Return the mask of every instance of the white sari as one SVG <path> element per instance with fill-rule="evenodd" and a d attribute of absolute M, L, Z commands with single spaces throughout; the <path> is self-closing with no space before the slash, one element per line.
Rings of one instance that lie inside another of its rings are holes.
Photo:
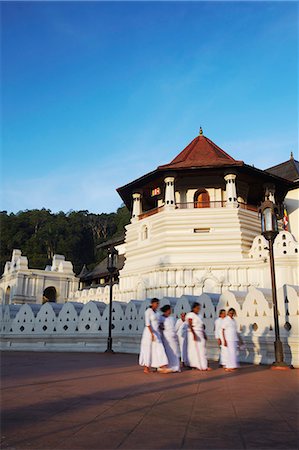
<path fill-rule="evenodd" d="M 186 321 L 183 321 L 181 318 L 177 320 L 175 328 L 176 328 L 176 332 L 178 337 L 180 350 L 181 360 L 186 366 L 188 361 L 187 356 L 187 331 L 188 325 Z"/>
<path fill-rule="evenodd" d="M 185 319 L 188 324 L 188 345 L 187 343 L 188 362 L 189 366 L 201 370 L 207 370 L 208 366 L 207 358 L 206 353 L 206 341 L 204 331 L 204 326 L 203 321 L 200 315 L 191 312 L 186 315 L 186 319 Z M 190 318 L 192 321 L 192 329 L 196 336 L 196 341 L 189 326 L 189 322 Z"/>
<path fill-rule="evenodd" d="M 226 369 L 235 369 L 239 366 L 237 358 L 238 342 L 239 340 L 237 332 L 237 325 L 235 319 L 231 318 L 230 316 L 226 316 L 222 323 L 222 330 L 224 330 L 225 339 L 227 343 L 226 352 Z"/>
<path fill-rule="evenodd" d="M 161 316 L 161 324 L 163 325 L 162 340 L 168 360 L 168 367 L 174 372 L 180 372 L 180 355 L 178 339 L 175 329 L 175 319 L 172 317 L 167 317 Z"/>
<path fill-rule="evenodd" d="M 142 366 L 157 368 L 167 365 L 168 361 L 161 338 L 161 334 L 159 328 L 159 317 L 157 313 L 150 307 L 145 311 L 145 326 L 142 337 L 141 342 L 140 348 L 139 363 Z M 150 325 L 154 334 L 154 340 L 152 340 L 152 336 L 148 327 L 149 327 Z"/>
<path fill-rule="evenodd" d="M 222 366 L 226 366 L 226 359 L 227 349 L 224 345 L 223 338 L 222 329 L 222 325 L 224 318 L 218 317 L 215 322 L 215 339 L 219 339 L 221 340 L 220 349 L 220 353 L 219 364 Z"/>

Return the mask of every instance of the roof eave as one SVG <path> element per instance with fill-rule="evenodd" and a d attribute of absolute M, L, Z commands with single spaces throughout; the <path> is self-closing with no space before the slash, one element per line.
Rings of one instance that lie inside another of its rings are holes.
<path fill-rule="evenodd" d="M 266 170 L 264 170 L 254 167 L 250 165 L 244 164 L 244 167 L 249 169 L 259 174 L 262 174 L 267 177 L 273 178 L 273 181 L 279 181 L 289 186 L 292 186 L 293 183 L 290 181 L 284 178 L 278 176 L 271 173 Z"/>
<path fill-rule="evenodd" d="M 172 165 L 173 164 L 163 165 L 158 167 L 158 170 L 184 170 L 193 169 L 191 170 L 198 169 L 219 169 L 223 168 L 239 166 L 243 166 L 245 162 L 241 161 L 229 161 L 221 164 L 216 164 L 204 165 L 198 166 L 200 165 L 188 166 L 180 166 L 179 163 Z"/>

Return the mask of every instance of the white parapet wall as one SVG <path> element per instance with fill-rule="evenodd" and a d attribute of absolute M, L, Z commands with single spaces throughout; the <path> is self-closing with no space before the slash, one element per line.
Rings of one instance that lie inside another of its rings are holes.
<path fill-rule="evenodd" d="M 106 303 L 94 301 L 88 296 L 88 303 L 70 302 L 63 304 L 47 303 L 43 305 L 32 304 L 14 305 L 3 305 L 0 310 L 1 349 L 9 351 L 84 351 L 101 352 L 105 351 L 108 331 L 109 307 Z M 201 311 L 208 336 L 208 357 L 213 360 L 217 360 L 218 356 L 217 344 L 214 338 L 214 323 L 220 309 L 236 308 L 238 327 L 246 347 L 240 354 L 240 361 L 258 364 L 271 364 L 274 360 L 274 329 L 271 290 L 252 288 L 246 292 L 227 291 L 221 294 L 204 293 L 199 296 L 185 295 L 179 298 L 165 297 L 161 299 L 161 305 L 170 304 L 176 317 L 182 312 L 188 312 L 194 300 L 200 302 L 202 307 Z M 113 347 L 116 352 L 138 353 L 141 336 L 144 326 L 144 311 L 149 304 L 148 300 L 132 300 L 127 303 L 113 301 Z M 280 330 L 281 339 L 283 343 L 286 363 L 299 368 L 299 286 L 284 285 L 278 292 L 278 299 Z"/>

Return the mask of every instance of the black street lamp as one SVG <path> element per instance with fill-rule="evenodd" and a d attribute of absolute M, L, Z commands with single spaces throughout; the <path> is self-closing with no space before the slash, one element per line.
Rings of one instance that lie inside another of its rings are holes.
<path fill-rule="evenodd" d="M 112 312 L 113 290 L 113 286 L 114 276 L 117 270 L 118 252 L 112 245 L 108 249 L 107 269 L 109 272 L 109 284 L 110 288 L 109 297 L 109 327 L 107 343 L 107 348 L 105 352 L 110 353 L 114 353 L 114 352 L 112 348 Z"/>
<path fill-rule="evenodd" d="M 275 340 L 274 344 L 275 352 L 275 361 L 272 367 L 282 368 L 287 366 L 284 359 L 282 343 L 280 339 L 278 312 L 277 299 L 276 284 L 274 260 L 273 245 L 275 239 L 279 232 L 277 220 L 278 212 L 278 208 L 268 197 L 261 205 L 259 210 L 261 221 L 262 235 L 266 238 L 269 243 L 270 267 L 271 273 L 272 296 L 275 332 Z"/>

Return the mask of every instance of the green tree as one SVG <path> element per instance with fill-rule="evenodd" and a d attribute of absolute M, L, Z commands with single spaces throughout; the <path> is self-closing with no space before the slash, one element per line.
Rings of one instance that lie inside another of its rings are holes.
<path fill-rule="evenodd" d="M 52 261 L 54 254 L 62 254 L 73 263 L 75 272 L 79 273 L 84 263 L 91 268 L 105 256 L 105 251 L 97 251 L 97 245 L 108 240 L 123 234 L 124 228 L 130 221 L 129 212 L 125 206 L 121 206 L 116 213 L 106 214 L 94 214 L 85 210 L 54 213 L 46 209 L 21 211 L 9 214 L 5 211 L 0 212 L 0 268 L 2 274 L 5 262 L 10 260 L 13 248 L 21 249 L 23 254 L 27 256 L 31 268 L 43 268 Z"/>

